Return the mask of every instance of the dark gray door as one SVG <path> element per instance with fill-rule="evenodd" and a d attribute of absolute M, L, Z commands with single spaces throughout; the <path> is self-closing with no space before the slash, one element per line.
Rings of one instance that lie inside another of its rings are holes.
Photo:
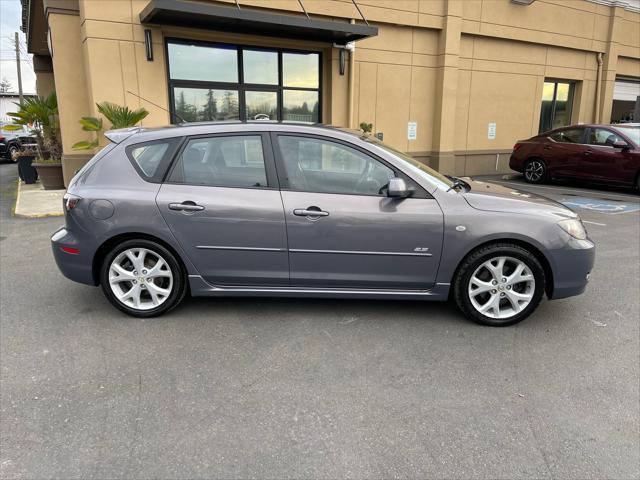
<path fill-rule="evenodd" d="M 256 135 L 217 136 L 190 139 L 177 160 L 167 182 L 163 184 L 157 197 L 157 204 L 172 232 L 206 281 L 219 285 L 288 285 L 289 273 L 285 222 L 281 197 L 277 189 L 270 145 L 264 148 L 263 142 L 268 143 L 268 136 Z"/>
<path fill-rule="evenodd" d="M 390 166 L 360 150 L 344 144 L 314 137 L 279 135 L 278 140 L 280 164 L 287 186 L 282 192 L 289 243 L 290 280 L 292 286 L 413 289 L 428 289 L 434 285 L 441 252 L 443 233 L 443 214 L 437 203 L 422 191 L 421 198 L 394 199 L 386 196 L 385 188 L 390 178 L 398 174 Z"/>

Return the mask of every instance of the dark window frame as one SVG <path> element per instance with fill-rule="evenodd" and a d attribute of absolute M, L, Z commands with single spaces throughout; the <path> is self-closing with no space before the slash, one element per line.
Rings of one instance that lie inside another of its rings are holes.
<path fill-rule="evenodd" d="M 199 88 L 217 90 L 234 90 L 238 92 L 238 100 L 239 120 L 244 121 L 246 117 L 245 91 L 277 91 L 277 110 L 278 120 L 282 121 L 283 115 L 283 99 L 285 90 L 291 90 L 317 92 L 318 96 L 318 116 L 317 123 L 322 123 L 323 106 L 323 52 L 319 50 L 309 50 L 258 46 L 252 45 L 223 43 L 172 37 L 166 37 L 164 44 L 166 62 L 166 75 L 169 92 L 170 123 L 182 123 L 175 110 L 174 88 Z M 237 53 L 238 83 L 226 82 L 173 79 L 171 77 L 169 55 L 169 43 L 187 45 L 195 45 L 213 48 L 235 48 Z M 318 54 L 318 88 L 298 87 L 289 87 L 284 85 L 283 72 L 283 53 L 304 54 Z M 243 54 L 244 50 L 276 52 L 278 56 L 278 84 L 260 84 L 244 82 Z"/>
<path fill-rule="evenodd" d="M 301 132 L 271 131 L 271 144 L 273 149 L 278 180 L 281 191 L 286 191 L 304 193 L 311 193 L 331 195 L 365 196 L 379 198 L 391 198 L 380 195 L 375 195 L 359 193 L 341 193 L 321 192 L 309 190 L 299 190 L 291 188 L 289 184 L 286 169 L 285 161 L 281 151 L 278 136 L 291 137 L 300 137 L 311 138 L 337 144 L 351 148 L 379 162 L 393 171 L 396 177 L 404 179 L 410 189 L 414 192 L 408 199 L 433 199 L 433 196 L 429 193 L 412 178 L 407 174 L 378 155 L 360 146 L 341 139 L 315 134 L 303 133 Z"/>
<path fill-rule="evenodd" d="M 187 136 L 183 140 L 178 150 L 173 154 L 171 166 L 165 172 L 163 183 L 167 184 L 207 188 L 228 188 L 258 190 L 279 190 L 280 187 L 276 170 L 272 144 L 269 132 L 261 131 L 234 131 L 230 132 L 210 133 Z M 182 181 L 172 181 L 171 177 L 181 160 L 183 154 L 192 140 L 208 139 L 219 137 L 234 137 L 232 136 L 249 137 L 260 137 L 262 143 L 263 155 L 267 184 L 266 186 L 252 187 L 254 186 L 233 186 L 215 185 L 195 184 Z"/>

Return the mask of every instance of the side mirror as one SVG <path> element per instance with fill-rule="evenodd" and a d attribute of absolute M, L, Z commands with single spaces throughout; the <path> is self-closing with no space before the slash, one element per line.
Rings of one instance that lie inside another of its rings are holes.
<path fill-rule="evenodd" d="M 404 179 L 396 177 L 390 179 L 388 186 L 388 197 L 401 198 L 405 198 L 410 196 L 411 192 L 408 187 Z"/>
<path fill-rule="evenodd" d="M 617 141 L 613 142 L 613 147 L 616 148 L 623 149 L 623 150 L 628 148 L 629 146 L 625 141 L 621 140 L 615 140 Z"/>

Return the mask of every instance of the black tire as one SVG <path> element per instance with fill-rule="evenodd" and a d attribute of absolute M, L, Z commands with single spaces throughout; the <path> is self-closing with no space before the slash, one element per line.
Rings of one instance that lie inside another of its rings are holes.
<path fill-rule="evenodd" d="M 515 324 L 527 318 L 539 305 L 545 290 L 545 272 L 539 261 L 530 251 L 516 244 L 499 242 L 482 247 L 468 255 L 461 263 L 456 273 L 453 292 L 455 301 L 462 312 L 470 319 L 477 323 L 490 326 L 507 326 Z M 468 289 L 471 278 L 478 268 L 485 262 L 496 257 L 510 257 L 523 262 L 530 270 L 534 278 L 535 284 L 533 290 L 533 296 L 529 304 L 518 313 L 505 319 L 497 319 L 483 314 L 474 307 L 469 294 Z"/>
<path fill-rule="evenodd" d="M 536 158 L 532 158 L 527 161 L 524 166 L 524 171 L 523 171 L 525 179 L 528 183 L 537 184 L 541 184 L 546 182 L 548 178 L 548 174 L 547 167 L 545 163 L 542 159 Z"/>
<path fill-rule="evenodd" d="M 131 316 L 142 318 L 146 318 L 158 316 L 168 312 L 174 308 L 182 301 L 185 296 L 187 291 L 186 274 L 181 262 L 167 249 L 158 243 L 144 239 L 132 239 L 120 243 L 107 253 L 103 260 L 100 271 L 100 282 L 103 292 L 107 298 L 115 307 Z M 144 310 L 133 308 L 125 304 L 117 298 L 112 289 L 109 280 L 109 269 L 114 259 L 123 252 L 133 248 L 143 248 L 148 250 L 164 259 L 171 272 L 173 283 L 171 293 L 165 298 L 161 304 L 156 307 Z"/>
<path fill-rule="evenodd" d="M 19 147 L 14 144 L 13 144 L 8 147 L 8 152 L 7 152 L 9 160 L 15 162 L 17 161 L 14 156 L 15 153 L 19 152 Z"/>

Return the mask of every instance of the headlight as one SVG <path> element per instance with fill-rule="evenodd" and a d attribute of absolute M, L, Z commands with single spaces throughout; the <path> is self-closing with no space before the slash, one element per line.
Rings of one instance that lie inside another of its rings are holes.
<path fill-rule="evenodd" d="M 571 236 L 579 240 L 585 240 L 587 237 L 587 233 L 585 228 L 580 219 L 567 219 L 558 222 L 557 225 L 561 228 L 567 233 Z"/>

